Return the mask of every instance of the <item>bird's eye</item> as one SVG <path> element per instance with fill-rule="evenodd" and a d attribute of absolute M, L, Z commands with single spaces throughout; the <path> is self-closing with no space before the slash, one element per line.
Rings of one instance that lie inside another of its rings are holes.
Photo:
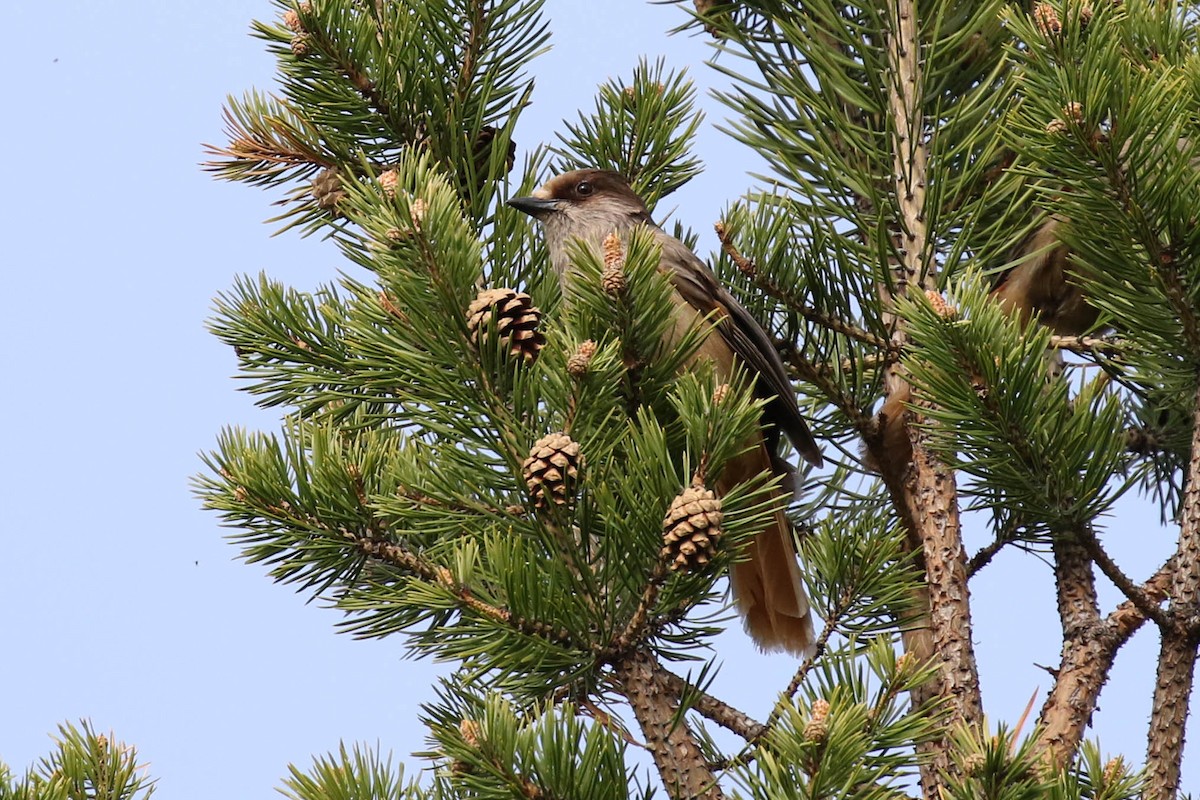
<path fill-rule="evenodd" d="M 587 181 L 582 181 L 577 185 L 575 190 L 577 195 L 585 197 L 590 195 L 593 193 L 594 189 L 591 183 Z"/>

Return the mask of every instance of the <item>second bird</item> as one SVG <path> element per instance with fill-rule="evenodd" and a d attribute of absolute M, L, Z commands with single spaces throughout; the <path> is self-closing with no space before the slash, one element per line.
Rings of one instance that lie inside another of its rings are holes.
<path fill-rule="evenodd" d="M 769 400 L 763 411 L 765 430 L 759 432 L 743 454 L 729 462 L 715 488 L 719 495 L 769 469 L 783 469 L 767 445 L 771 428 L 787 436 L 797 451 L 811 464 L 821 465 L 821 453 L 799 411 L 794 390 L 770 336 L 690 249 L 654 224 L 645 204 L 620 174 L 607 170 L 576 170 L 554 177 L 530 196 L 511 199 L 508 204 L 541 221 L 553 268 L 562 280 L 570 274 L 569 244 L 579 239 L 600 252 L 604 238 L 614 232 L 625 239 L 633 228 L 646 227 L 661 247 L 660 271 L 668 275 L 675 289 L 676 322 L 672 334 L 678 336 L 693 324 L 707 318 L 714 324 L 693 360 L 709 359 L 719 377 L 730 378 L 737 363 L 755 377 L 755 393 Z M 801 582 L 791 527 L 785 515 L 783 494 L 777 491 L 775 516 L 767 529 L 758 534 L 749 547 L 746 560 L 733 564 L 730 578 L 734 598 L 751 636 L 761 648 L 807 655 L 813 650 L 814 636 L 808 601 Z"/>

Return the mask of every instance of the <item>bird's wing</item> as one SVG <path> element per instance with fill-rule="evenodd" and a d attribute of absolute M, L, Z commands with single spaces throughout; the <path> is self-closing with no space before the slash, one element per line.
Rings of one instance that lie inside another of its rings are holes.
<path fill-rule="evenodd" d="M 771 398 L 766 410 L 767 419 L 782 431 L 808 462 L 818 466 L 824 463 L 819 448 L 799 410 L 794 389 L 787 375 L 786 369 L 769 335 L 748 311 L 721 285 L 708 267 L 677 239 L 659 230 L 663 265 L 673 265 L 671 281 L 685 301 L 705 315 L 717 310 L 720 319 L 715 328 L 741 361 L 758 376 L 755 389 L 763 396 Z"/>

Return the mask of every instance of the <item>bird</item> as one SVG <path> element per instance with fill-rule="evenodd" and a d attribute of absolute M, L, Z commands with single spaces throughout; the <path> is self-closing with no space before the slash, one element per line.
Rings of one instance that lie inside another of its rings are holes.
<path fill-rule="evenodd" d="M 1087 299 L 1075 278 L 1077 267 L 1072 261 L 1070 249 L 1061 240 L 1061 227 L 1068 222 L 1063 216 L 1049 215 L 1016 244 L 1009 260 L 1010 267 L 1001 274 L 988 296 L 1024 324 L 1033 318 L 1059 336 L 1079 336 L 1095 328 L 1099 319 L 1099 312 Z M 879 425 L 878 445 L 890 470 L 901 472 L 912 459 L 912 449 L 904 419 L 907 405 L 911 400 L 911 389 L 905 381 L 889 394 L 876 417 Z M 882 473 L 881 460 L 868 448 L 864 453 L 864 466 L 874 473 Z"/>
<path fill-rule="evenodd" d="M 674 289 L 675 324 L 667 335 L 675 340 L 694 324 L 707 320 L 710 327 L 691 364 L 707 359 L 719 377 L 730 378 L 738 366 L 754 375 L 754 393 L 767 401 L 763 408 L 762 425 L 745 451 L 727 463 L 714 487 L 718 495 L 768 470 L 778 475 L 790 469 L 774 450 L 780 435 L 786 436 L 798 453 L 814 466 L 823 464 L 821 452 L 798 407 L 796 393 L 769 334 L 686 245 L 656 225 L 646 205 L 620 173 L 601 169 L 580 169 L 556 175 L 529 196 L 510 199 L 507 204 L 535 218 L 542 226 L 552 268 L 563 282 L 572 275 L 570 244 L 579 240 L 601 252 L 603 240 L 612 232 L 623 238 L 639 227 L 650 232 L 661 251 L 658 269 L 668 277 Z M 774 490 L 775 511 L 769 523 L 749 544 L 744 560 L 734 562 L 729 573 L 732 593 L 748 634 L 763 651 L 784 651 L 802 657 L 814 655 L 815 639 L 808 598 L 803 587 L 791 526 L 784 512 L 785 500 L 782 490 Z"/>
<path fill-rule="evenodd" d="M 1061 226 L 1068 221 L 1060 216 L 1049 216 L 1017 245 L 1012 268 L 1002 273 L 991 294 L 1005 309 L 1017 315 L 1023 324 L 1033 317 L 1059 336 L 1076 336 L 1086 333 L 1096 325 L 1100 313 L 1087 300 L 1074 277 L 1076 266 L 1072 263 L 1070 249 L 1061 242 Z"/>

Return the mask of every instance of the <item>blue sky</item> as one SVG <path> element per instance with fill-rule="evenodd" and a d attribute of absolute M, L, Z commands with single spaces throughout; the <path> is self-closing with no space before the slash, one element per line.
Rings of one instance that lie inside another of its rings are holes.
<path fill-rule="evenodd" d="M 4 381 L 0 417 L 9 421 L 0 474 L 0 759 L 19 771 L 48 750 L 57 724 L 85 717 L 138 748 L 165 797 L 270 796 L 291 762 L 303 765 L 343 741 L 377 743 L 416 770 L 424 732 L 414 718 L 438 670 L 430 663 L 405 660 L 401 640 L 358 642 L 333 633 L 337 615 L 267 581 L 261 567 L 240 564 L 213 515 L 202 512 L 188 485 L 222 424 L 274 429 L 275 418 L 236 390 L 234 356 L 203 329 L 212 298 L 240 273 L 262 271 L 304 289 L 333 278 L 345 265 L 332 246 L 290 234 L 271 239 L 272 193 L 214 181 L 198 168 L 204 142 L 221 143 L 221 105 L 226 95 L 273 85 L 272 61 L 248 32 L 250 19 L 274 13 L 264 2 L 96 3 L 16 3 L 6 11 L 10 40 L 0 54 L 8 95 L 0 140 L 6 156 L 0 256 L 9 297 L 0 324 Z M 555 49 L 532 66 L 539 88 L 516 138 L 524 151 L 591 102 L 594 87 L 610 76 L 628 76 L 640 54 L 689 68 L 701 89 L 724 84 L 702 61 L 711 53 L 704 39 L 664 34 L 683 19 L 679 9 L 628 0 L 607 4 L 548 0 Z M 1016 722 L 1031 694 L 1048 690 L 1051 678 L 1035 665 L 1057 663 L 1052 574 L 1035 558 L 1005 553 L 971 585 L 987 712 L 992 722 Z M 1141 761 L 1158 638 L 1147 628 L 1121 653 L 1095 722 L 1105 748 Z M 726 202 L 749 187 L 755 158 L 712 128 L 725 112 L 705 97 L 709 117 L 697 149 L 708 170 L 665 204 L 713 244 L 709 230 Z M 736 629 L 718 640 L 724 667 L 714 690 L 760 719 L 795 667 L 786 657 L 759 655 Z M 1161 562 L 1172 540 L 1147 505 L 1133 502 L 1107 528 L 1129 574 L 1144 578 Z M 1186 764 L 1185 786 L 1200 786 L 1200 768 Z"/>

